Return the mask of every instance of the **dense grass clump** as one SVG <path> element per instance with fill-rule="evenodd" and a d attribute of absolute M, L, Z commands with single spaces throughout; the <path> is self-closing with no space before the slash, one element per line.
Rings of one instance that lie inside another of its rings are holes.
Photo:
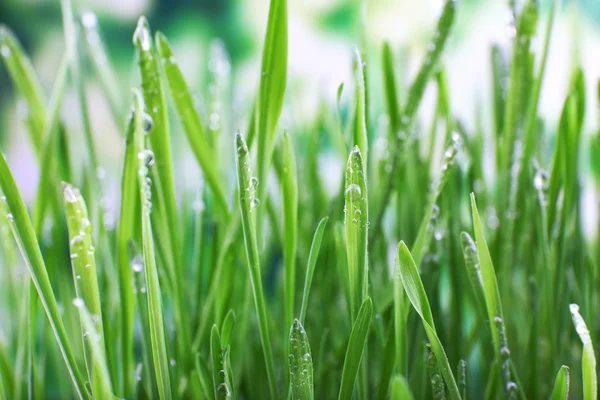
<path fill-rule="evenodd" d="M 1 291 L 0 399 L 72 398 L 385 399 L 598 398 L 594 344 L 598 337 L 600 243 L 583 232 L 582 181 L 600 183 L 600 133 L 586 131 L 583 124 L 586 99 L 584 72 L 575 67 L 558 127 L 552 130 L 539 116 L 538 107 L 556 5 L 541 19 L 537 0 L 511 3 L 515 32 L 510 48 L 493 47 L 492 132 L 487 132 L 479 122 L 471 131 L 454 115 L 442 56 L 460 4 L 447 0 L 419 70 L 402 91 L 397 85 L 399 73 L 391 44 L 355 50 L 354 80 L 339 86 L 337 108 L 323 102 L 314 124 L 293 120 L 285 133 L 278 126 L 286 92 L 288 48 L 286 0 L 271 0 L 257 88 L 239 132 L 223 130 L 220 121 L 237 124 L 226 98 L 215 94 L 230 91 L 231 73 L 209 69 L 211 86 L 206 109 L 199 112 L 167 37 L 158 31 L 154 37 L 144 16 L 132 32 L 140 77 L 130 95 L 131 106 L 124 104 L 126 91 L 116 81 L 94 15 L 85 12 L 78 21 L 70 0 L 61 1 L 66 50 L 48 103 L 27 55 L 8 27 L 0 27 L 0 54 L 17 92 L 28 105 L 27 129 L 40 166 L 40 182 L 34 204 L 25 204 L 3 154 L 0 158 Z M 124 143 L 119 208 L 116 218 L 105 208 L 104 177 L 86 95 L 86 79 L 92 76 L 101 81 L 115 121 L 123 126 Z M 204 178 L 198 193 L 181 193 L 175 182 L 184 173 L 181 154 L 193 154 Z M 64 124 L 60 117 L 65 89 L 75 91 L 83 123 L 81 133 Z M 318 156 L 347 159 L 337 188 L 325 188 L 325 177 L 333 172 L 319 168 Z M 437 106 L 428 122 L 417 118 L 421 100 L 428 84 L 436 88 Z M 72 158 L 72 139 L 81 134 L 86 161 Z M 374 53 L 381 56 L 381 73 L 361 61 Z M 588 141 L 592 163 L 588 166 L 580 162 Z M 387 115 L 385 129 L 376 129 L 375 116 Z M 544 44 L 539 54 L 533 52 L 531 42 L 536 38 Z M 381 93 L 369 83 L 379 79 L 383 83 Z"/>

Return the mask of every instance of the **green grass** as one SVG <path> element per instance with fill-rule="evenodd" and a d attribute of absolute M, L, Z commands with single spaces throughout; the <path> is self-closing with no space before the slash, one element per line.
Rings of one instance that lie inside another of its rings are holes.
<path fill-rule="evenodd" d="M 597 234 L 584 234 L 583 221 L 591 218 L 583 204 L 583 191 L 600 187 L 600 126 L 584 122 L 587 103 L 600 108 L 600 93 L 585 93 L 587 74 L 575 63 L 558 124 L 543 120 L 538 110 L 555 16 L 563 10 L 553 0 L 547 15 L 535 0 L 515 6 L 515 32 L 510 49 L 496 45 L 482 57 L 491 58 L 490 113 L 478 108 L 470 121 L 457 117 L 451 95 L 456 88 L 447 72 L 444 56 L 462 3 L 447 0 L 416 75 L 405 75 L 394 44 L 387 42 L 368 48 L 369 26 L 362 24 L 361 46 L 350 50 L 354 75 L 327 99 L 315 99 L 319 109 L 311 121 L 295 115 L 295 76 L 288 71 L 288 12 L 286 0 L 271 0 L 255 93 L 234 111 L 225 93 L 237 93 L 235 67 L 219 75 L 208 66 L 228 59 L 216 50 L 207 63 L 207 108 L 197 107 L 178 60 L 183 60 L 162 32 L 153 33 L 145 16 L 131 29 L 138 73 L 132 90 L 119 84 L 95 15 L 78 11 L 69 0 L 62 0 L 65 49 L 50 95 L 46 96 L 28 56 L 9 27 L 0 26 L 0 60 L 29 111 L 24 123 L 40 170 L 40 181 L 31 205 L 24 202 L 4 153 L 0 153 L 0 266 L 0 399 L 76 398 L 87 399 L 331 399 L 476 399 L 598 398 L 597 373 L 600 244 Z M 88 81 L 98 80 L 125 142 L 120 176 L 102 175 L 104 142 L 90 117 L 93 105 L 87 97 Z M 61 121 L 64 94 L 75 92 L 76 111 L 83 123 L 80 130 Z M 116 218 L 105 208 L 104 178 L 120 183 Z M 320 159 L 346 160 L 333 188 Z M 436 96 L 433 114 L 420 119 L 419 107 L 428 86 Z M 178 184 L 191 168 L 203 172 L 191 193 Z M 285 127 L 278 123 L 283 109 L 290 113 Z M 533 51 L 533 40 L 544 42 L 539 52 Z M 184 154 L 196 163 L 184 167 Z M 382 114 L 389 123 L 377 123 Z"/>

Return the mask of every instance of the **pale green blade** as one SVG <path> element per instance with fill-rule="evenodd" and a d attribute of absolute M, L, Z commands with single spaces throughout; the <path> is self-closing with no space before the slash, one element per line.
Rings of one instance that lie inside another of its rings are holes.
<path fill-rule="evenodd" d="M 306 314 L 308 305 L 308 301 L 313 277 L 318 256 L 323 238 L 324 231 L 328 221 L 328 217 L 324 217 L 319 223 L 316 229 L 311 246 L 309 256 L 303 292 L 301 309 L 300 314 L 300 322 L 305 321 Z"/>
<path fill-rule="evenodd" d="M 562 365 L 556 377 L 552 393 L 551 400 L 568 400 L 569 396 L 570 384 L 570 371 L 568 366 Z"/>
<path fill-rule="evenodd" d="M 314 398 L 313 375 L 313 364 L 309 341 L 306 333 L 300 321 L 296 319 L 293 323 L 290 330 L 290 338 L 288 351 L 289 355 L 290 386 L 292 399 L 305 400 L 311 400 Z"/>
<path fill-rule="evenodd" d="M 583 388 L 583 396 L 585 400 L 592 400 L 598 398 L 596 360 L 590 332 L 579 311 L 579 306 L 576 304 L 571 304 L 570 307 L 573 322 L 575 329 L 581 340 L 583 345 L 582 364 Z"/>

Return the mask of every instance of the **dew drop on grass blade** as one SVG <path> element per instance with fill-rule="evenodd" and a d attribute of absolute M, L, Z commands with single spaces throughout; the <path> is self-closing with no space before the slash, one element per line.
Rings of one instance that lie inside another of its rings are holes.
<path fill-rule="evenodd" d="M 198 162 L 202 168 L 205 177 L 215 196 L 216 200 L 221 212 L 227 215 L 228 211 L 227 202 L 219 174 L 217 164 L 214 159 L 213 154 L 200 117 L 195 107 L 191 93 L 172 51 L 170 44 L 165 36 L 161 32 L 157 32 L 155 40 L 157 49 L 166 78 L 175 106 L 191 147 Z"/>
<path fill-rule="evenodd" d="M 289 336 L 290 337 L 288 350 L 289 358 L 290 387 L 291 399 L 306 400 L 310 400 L 314 399 L 313 364 L 309 341 L 305 330 L 300 321 L 296 319 L 292 324 Z"/>
<path fill-rule="evenodd" d="M 76 294 L 78 303 L 85 304 L 85 308 L 79 307 L 86 363 L 93 396 L 100 398 L 106 398 L 106 391 L 111 392 L 111 384 L 104 381 L 104 377 L 98 379 L 97 373 L 106 368 L 105 339 L 99 290 L 95 258 L 95 250 L 92 240 L 92 230 L 85 201 L 77 188 L 70 184 L 63 182 L 63 193 L 69 236 L 70 255 Z M 87 312 L 93 321 L 94 329 L 94 337 L 89 337 L 89 329 L 84 322 Z"/>
<path fill-rule="evenodd" d="M 585 400 L 593 400 L 598 398 L 596 360 L 590 332 L 579 311 L 579 306 L 576 304 L 570 304 L 570 310 L 574 326 L 576 331 L 580 338 L 583 345 L 582 364 L 583 390 L 583 396 Z"/>
<path fill-rule="evenodd" d="M 284 243 L 283 247 L 285 271 L 285 287 L 284 291 L 285 297 L 284 305 L 286 326 L 292 323 L 294 312 L 295 282 L 296 272 L 296 256 L 298 229 L 298 183 L 296 167 L 296 160 L 293 147 L 287 132 L 284 131 L 282 142 L 282 174 L 281 178 L 282 192 L 283 219 L 284 235 Z"/>
<path fill-rule="evenodd" d="M 256 310 L 259 322 L 259 329 L 267 373 L 270 395 L 274 399 L 278 398 L 275 377 L 275 370 L 268 326 L 267 313 L 262 284 L 260 261 L 256 236 L 256 209 L 259 204 L 256 194 L 255 178 L 251 174 L 250 153 L 242 135 L 238 132 L 235 137 L 235 143 L 238 189 L 239 202 L 247 261 Z"/>
<path fill-rule="evenodd" d="M 328 221 L 328 217 L 324 217 L 319 223 L 316 229 L 311 246 L 308 261 L 304 286 L 302 300 L 299 322 L 304 322 L 305 320 L 307 310 L 310 291 L 313 277 L 323 237 L 324 231 Z"/>
<path fill-rule="evenodd" d="M 172 396 L 169 367 L 170 363 L 167 353 L 167 339 L 165 330 L 161 292 L 155 256 L 151 222 L 150 217 L 152 205 L 151 181 L 148 175 L 148 169 L 152 155 L 144 147 L 144 130 L 143 101 L 139 92 L 135 90 L 134 133 L 134 140 L 135 146 L 138 151 L 138 186 L 141 209 L 142 235 L 144 267 L 146 276 L 148 309 L 152 352 L 155 371 L 160 399 L 170 400 Z"/>
<path fill-rule="evenodd" d="M 351 312 L 354 320 L 360 306 L 367 294 L 368 268 L 368 257 L 367 253 L 368 237 L 368 210 L 366 176 L 361 152 L 356 145 L 349 155 L 346 169 L 345 190 L 345 229 L 351 304 Z"/>
<path fill-rule="evenodd" d="M 429 302 L 415 262 L 410 252 L 403 241 L 399 243 L 397 256 L 399 260 L 401 282 L 411 303 L 421 318 L 426 334 L 431 346 L 431 351 L 435 355 L 439 369 L 445 381 L 449 391 L 449 395 L 452 400 L 457 400 L 461 399 L 460 393 L 454 377 L 445 352 L 437 334 Z"/>
<path fill-rule="evenodd" d="M 338 400 L 351 399 L 353 394 L 355 385 L 357 378 L 362 357 L 366 347 L 368 334 L 370 326 L 373 309 L 372 301 L 370 297 L 366 297 L 360 309 L 353 325 L 345 356 L 340 390 Z"/>
<path fill-rule="evenodd" d="M 217 326 L 213 325 L 210 338 L 210 352 L 212 364 L 212 370 L 213 390 L 215 398 L 219 400 L 231 398 L 232 393 L 232 389 L 227 377 L 227 372 L 224 358 L 228 352 L 228 346 L 222 346 L 221 340 Z"/>
<path fill-rule="evenodd" d="M 0 186 L 7 202 L 10 213 L 8 217 L 11 230 L 30 273 L 38 294 L 47 316 L 70 375 L 73 381 L 77 395 L 82 399 L 88 395 L 83 378 L 78 369 L 53 291 L 50 282 L 44 261 L 28 214 L 11 172 L 2 153 L 0 153 Z"/>
<path fill-rule="evenodd" d="M 568 366 L 562 365 L 556 377 L 551 397 L 551 400 L 568 400 L 570 387 L 570 370 Z"/>

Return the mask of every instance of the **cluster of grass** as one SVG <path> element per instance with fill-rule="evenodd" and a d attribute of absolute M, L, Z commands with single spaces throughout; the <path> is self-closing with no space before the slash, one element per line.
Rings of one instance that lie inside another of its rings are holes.
<path fill-rule="evenodd" d="M 593 340 L 598 338 L 599 267 L 600 243 L 582 233 L 581 180 L 590 173 L 600 184 L 600 133 L 590 140 L 592 165 L 581 168 L 585 98 L 584 72 L 575 68 L 557 130 L 549 130 L 537 113 L 556 3 L 543 24 L 537 0 L 527 0 L 520 8 L 510 1 L 514 32 L 510 48 L 493 47 L 493 132 L 485 132 L 480 122 L 470 131 L 453 113 L 442 55 L 459 6 L 455 0 L 446 3 L 421 66 L 406 88 L 398 89 L 398 71 L 391 45 L 356 50 L 350 107 L 339 107 L 344 85 L 339 88 L 337 109 L 324 104 L 313 124 L 298 121 L 285 133 L 278 129 L 287 80 L 287 0 L 271 0 L 258 86 L 247 130 L 236 133 L 223 130 L 221 122 L 231 117 L 225 95 L 232 79 L 224 69 L 211 68 L 207 113 L 199 111 L 166 37 L 158 31 L 153 37 L 145 17 L 140 19 L 133 37 L 140 73 L 126 125 L 119 212 L 116 224 L 110 224 L 85 89 L 86 76 L 92 72 L 101 83 L 116 122 L 125 121 L 128 109 L 112 69 L 94 16 L 86 12 L 77 20 L 70 0 L 61 0 L 66 50 L 48 103 L 25 52 L 7 26 L 0 28 L 1 59 L 29 111 L 25 119 L 42 173 L 35 203 L 27 210 L 4 157 L 0 155 L 2 299 L 0 354 L 0 399 L 41 398 L 153 398 L 358 399 L 463 398 L 598 398 Z M 180 158 L 172 155 L 190 149 L 207 184 L 196 194 L 176 192 L 174 175 Z M 338 189 L 328 191 L 317 157 L 329 152 L 348 160 Z M 73 85 L 83 123 L 81 132 L 71 130 L 59 118 L 66 86 Z M 437 103 L 430 121 L 417 121 L 419 105 L 428 84 L 436 87 Z M 82 166 L 70 156 L 72 136 L 83 134 L 86 161 Z M 361 59 L 380 51 L 382 73 L 365 66 Z M 172 137 L 184 132 L 186 149 L 172 147 Z M 374 93 L 369 82 L 381 76 L 384 91 Z M 378 130 L 372 115 L 387 115 L 387 124 Z M 531 42 L 537 38 L 544 41 L 540 54 L 533 53 Z M 210 65 L 225 62 L 216 51 Z M 492 164 L 494 180 L 483 172 Z M 483 157 L 491 147 L 496 158 Z"/>

